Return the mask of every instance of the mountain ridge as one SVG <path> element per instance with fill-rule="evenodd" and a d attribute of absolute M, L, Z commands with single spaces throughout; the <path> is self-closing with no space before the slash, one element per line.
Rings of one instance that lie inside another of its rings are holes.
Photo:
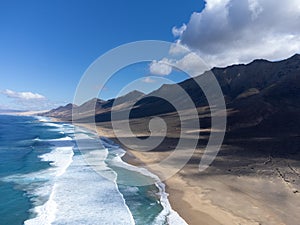
<path fill-rule="evenodd" d="M 288 117 L 296 112 L 300 111 L 300 55 L 296 54 L 288 58 L 280 61 L 271 62 L 261 59 L 255 60 L 248 64 L 231 65 L 227 67 L 221 68 L 216 67 L 211 70 L 218 81 L 224 95 L 228 111 L 234 113 L 229 113 L 228 120 L 228 129 L 231 130 L 250 127 L 254 127 L 269 119 L 278 120 L 278 114 Z M 136 101 L 135 106 L 131 111 L 131 118 L 137 118 L 153 116 L 174 112 L 175 108 L 165 100 L 157 97 L 151 97 L 154 95 L 168 95 L 172 101 L 179 104 L 185 100 L 186 97 L 175 91 L 175 86 L 171 84 L 169 85 L 163 85 L 149 94 L 145 94 L 135 91 L 129 93 L 124 96 L 119 97 L 117 102 L 122 103 L 117 107 L 117 111 L 121 114 L 126 108 L 126 102 Z M 205 114 L 210 112 L 207 109 L 207 101 L 204 94 L 195 81 L 203 76 L 208 75 L 208 71 L 196 77 L 188 79 L 176 84 L 181 86 L 190 96 L 197 108 L 206 108 Z M 96 104 L 95 117 L 97 122 L 110 121 L 111 108 L 116 99 L 111 99 L 106 101 L 97 99 Z M 59 117 L 66 120 L 72 120 L 72 113 L 69 107 L 54 109 L 42 115 L 48 116 Z M 94 116 L 85 114 L 86 118 Z M 61 112 L 57 115 L 56 111 Z M 75 107 L 77 110 L 80 106 Z M 65 109 L 64 113 L 61 109 Z"/>

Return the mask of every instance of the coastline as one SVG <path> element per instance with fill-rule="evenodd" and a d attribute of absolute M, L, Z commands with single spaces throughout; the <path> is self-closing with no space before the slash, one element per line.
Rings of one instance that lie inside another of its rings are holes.
<path fill-rule="evenodd" d="M 167 180 L 161 180 L 166 186 L 166 190 L 171 207 L 189 224 L 202 225 L 217 225 L 222 224 L 226 225 L 241 224 L 249 225 L 270 224 L 275 225 L 294 224 L 296 225 L 299 218 L 297 208 L 300 208 L 299 194 L 295 194 L 285 182 L 274 172 L 274 168 L 269 168 L 265 164 L 266 158 L 258 158 L 253 166 L 256 167 L 254 174 L 250 163 L 246 169 L 238 161 L 233 164 L 220 157 L 216 161 L 216 165 L 211 166 L 205 173 L 199 173 L 198 168 L 198 164 L 191 162 L 187 163 L 184 168 L 172 177 Z M 160 161 L 166 157 L 169 153 L 168 151 L 139 152 L 127 148 L 119 143 L 108 123 L 97 123 L 96 131 L 99 135 L 110 139 L 121 146 L 127 153 L 121 158 L 129 164 L 146 168 L 151 172 L 159 176 L 159 171 L 154 171 L 148 168 L 147 165 Z M 90 124 L 80 123 L 75 125 L 86 128 L 95 132 L 95 130 Z M 197 153 L 192 157 L 192 161 L 198 161 L 201 156 L 201 149 L 197 149 Z M 282 205 L 285 205 L 286 209 L 282 210 Z M 168 146 L 162 146 L 162 148 L 168 149 Z M 236 171 L 231 169 L 237 167 Z"/>
<path fill-rule="evenodd" d="M 59 124 L 63 124 L 64 127 L 67 123 L 67 125 L 71 125 L 73 127 L 72 132 L 74 132 L 74 126 L 78 127 L 79 130 L 82 130 L 84 137 L 85 143 L 87 139 L 94 139 L 86 135 L 86 132 L 91 133 L 96 135 L 94 131 L 88 127 L 84 126 L 81 126 L 77 124 L 73 124 L 68 121 L 63 121 L 55 118 L 45 117 L 47 118 L 42 117 L 36 116 L 41 122 L 52 123 L 59 122 Z M 115 187 L 118 193 L 117 196 L 120 196 L 122 199 L 122 206 L 123 204 L 130 215 L 131 220 L 130 223 L 127 220 L 126 223 L 121 222 L 123 224 L 134 224 L 134 220 L 132 212 L 129 205 L 125 201 L 124 193 L 120 190 L 120 188 L 115 181 L 107 180 L 107 178 L 102 178 L 102 180 L 100 178 L 100 183 L 102 182 L 102 185 L 106 186 L 106 183 Z M 84 178 L 85 177 L 90 173 L 91 178 L 93 177 L 95 172 L 93 168 L 92 167 L 88 167 L 92 172 L 93 173 L 88 172 L 87 173 L 88 169 L 83 168 L 83 170 L 78 170 L 78 165 L 79 167 L 83 165 L 80 161 L 80 160 L 84 160 L 74 154 L 74 156 L 76 160 L 73 158 L 76 165 L 72 165 L 68 167 L 77 172 L 84 174 Z M 161 184 L 160 182 L 158 187 L 161 198 L 161 203 L 167 203 L 169 202 L 164 200 L 166 195 L 164 191 L 164 185 L 159 185 Z M 89 188 L 91 188 L 90 193 L 94 193 L 92 195 L 87 198 L 90 198 L 87 202 L 93 203 L 93 196 L 95 196 L 97 191 L 97 187 L 94 191 L 93 186 L 93 185 Z M 120 152 L 118 152 L 116 157 L 121 157 L 124 152 L 125 155 L 125 151 L 122 149 L 120 149 Z M 76 175 L 76 173 L 72 172 L 73 173 L 66 174 L 68 175 L 62 174 L 65 176 L 72 177 Z M 68 184 L 67 186 L 66 184 L 65 189 L 67 190 L 67 194 L 72 192 L 71 191 Z M 103 193 L 103 199 L 107 199 L 109 201 L 113 199 L 110 195 L 109 199 L 104 196 L 108 194 Z M 78 194 L 80 194 L 80 190 L 84 190 L 84 181 L 82 184 L 83 186 L 78 189 Z M 166 212 L 171 208 L 169 207 L 164 207 L 164 209 L 162 212 Z M 101 214 L 97 214 L 100 216 L 102 213 L 106 214 L 110 212 L 105 213 L 105 210 L 101 209 Z M 125 218 L 122 216 L 116 216 L 116 214 L 115 213 L 116 218 L 121 218 L 122 221 Z M 144 175 L 153 178 L 150 176 L 152 174 L 155 179 L 156 175 L 154 174 L 149 173 L 150 175 L 146 175 Z M 110 219 L 109 220 L 109 215 L 105 221 L 109 221 L 111 220 L 115 224 L 114 220 Z M 109 147 L 110 145 L 114 146 L 114 144 L 109 142 L 105 142 L 107 143 Z M 119 214 L 121 211 L 121 209 L 116 208 L 116 210 Z M 99 202 L 99 198 L 98 200 L 94 198 L 94 199 L 97 205 Z M 103 156 L 99 155 L 95 155 L 96 158 L 100 158 Z M 33 218 L 33 222 L 39 219 L 38 216 L 37 218 Z M 58 216 L 60 220 L 64 219 L 62 216 Z M 88 207 L 88 205 L 81 204 L 81 206 Z M 159 221 L 161 217 L 157 216 L 157 220 Z M 127 162 L 121 162 L 126 166 Z M 63 206 L 60 211 L 64 211 L 64 210 Z M 63 195 L 63 190 L 59 194 Z M 87 167 L 86 166 L 85 162 L 83 167 Z M 108 202 L 111 206 L 112 202 Z M 164 204 L 164 206 L 168 206 L 168 204 Z M 91 220 L 94 217 L 90 216 Z M 97 182 L 94 180 L 92 180 L 92 182 Z M 92 207 L 95 209 L 98 207 Z M 63 196 L 59 196 L 62 198 L 63 198 Z M 116 161 L 119 162 L 119 160 Z M 177 219 L 177 217 L 174 218 Z M 130 166 L 132 165 L 127 165 Z M 111 191 L 110 194 L 112 193 Z M 46 211 L 48 210 L 43 210 Z M 164 215 L 163 213 L 161 214 Z"/>
<path fill-rule="evenodd" d="M 192 180 L 191 178 L 184 178 L 181 171 L 176 174 L 170 178 L 166 180 L 162 180 L 166 185 L 166 191 L 169 195 L 169 200 L 172 207 L 188 224 L 193 225 L 219 225 L 224 224 L 228 225 L 235 224 L 260 224 L 258 223 L 248 223 L 245 219 L 237 217 L 233 214 L 218 206 L 213 204 L 205 195 L 205 189 L 200 186 L 191 184 Z M 149 152 L 146 153 L 137 151 L 127 150 L 136 158 L 143 163 L 139 166 L 143 166 L 155 174 L 159 174 L 159 171 L 151 171 L 147 166 L 147 164 L 151 164 L 158 159 L 163 160 L 167 155 L 162 153 L 162 154 L 155 152 L 149 157 Z M 181 170 L 185 172 L 185 169 Z"/>
<path fill-rule="evenodd" d="M 169 220 L 175 222 L 176 225 L 178 221 L 185 220 L 181 222 L 186 222 L 186 220 L 181 215 L 181 213 L 174 209 L 173 204 L 170 199 L 170 195 L 173 195 L 173 193 L 170 193 L 167 186 L 166 182 L 160 179 L 155 172 L 147 168 L 147 164 L 136 155 L 135 155 L 134 151 L 124 148 L 122 148 L 126 150 L 124 155 L 121 157 L 124 162 L 129 164 L 130 165 L 138 167 L 147 169 L 147 170 L 159 179 L 159 187 L 156 185 L 159 190 L 162 191 L 161 188 L 161 184 L 163 187 L 164 191 L 161 196 L 164 200 L 166 194 L 167 198 L 167 204 L 163 207 L 165 207 L 170 210 Z M 115 142 L 114 137 L 110 135 L 112 134 L 110 129 L 105 131 L 97 126 L 97 131 L 95 131 L 91 125 L 86 123 L 74 123 L 72 124 L 80 128 L 86 129 L 94 133 L 97 133 L 99 137 L 102 137 L 107 138 Z M 72 123 L 69 121 L 64 121 L 57 118 L 49 117 L 53 122 L 57 122 Z M 174 197 L 175 200 L 177 197 L 177 193 Z M 178 223 L 181 224 L 187 224 L 185 223 Z"/>
<path fill-rule="evenodd" d="M 169 200 L 172 207 L 188 224 L 195 225 L 218 225 L 222 224 L 226 225 L 241 224 L 250 225 L 271 224 L 273 225 L 296 224 L 299 217 L 295 218 L 297 215 L 297 208 L 300 207 L 299 195 L 294 194 L 284 182 L 280 178 L 275 175 L 263 175 L 257 174 L 253 176 L 243 176 L 235 174 L 225 174 L 219 175 L 215 169 L 210 169 L 204 176 L 198 172 L 198 167 L 192 164 L 187 164 L 182 170 L 167 180 L 162 180 L 166 185 L 166 192 L 169 193 Z M 158 159 L 162 160 L 167 156 L 161 152 L 141 152 L 129 150 L 132 155 L 142 162 L 147 169 L 147 164 L 152 164 Z M 288 210 L 282 210 L 282 205 L 288 206 Z M 155 174 L 159 174 L 159 171 L 153 171 L 149 170 Z"/>
<path fill-rule="evenodd" d="M 31 111 L 17 112 L 1 113 L 0 114 L 1 115 L 5 115 L 20 116 L 35 116 L 40 113 L 44 113 L 48 111 L 49 110 L 41 110 L 39 111 Z"/>
<path fill-rule="evenodd" d="M 189 184 L 179 175 L 177 174 L 167 180 L 161 180 L 165 185 L 166 192 L 172 209 L 176 211 L 188 224 L 207 225 L 220 225 L 221 223 L 217 221 L 214 217 L 206 213 L 205 214 L 205 209 L 195 207 L 198 203 L 194 201 L 198 197 L 193 195 L 194 192 L 190 192 Z M 156 175 L 159 175 L 158 171 L 154 171 L 147 167 L 147 164 L 153 163 L 152 162 L 147 155 L 147 154 L 129 149 L 123 146 L 121 147 L 126 150 L 126 154 L 121 158 L 127 163 L 136 166 L 145 168 Z M 97 132 L 99 136 L 105 137 L 110 139 L 116 142 L 115 136 L 112 130 L 97 125 Z M 82 123 L 79 124 L 75 123 L 76 126 L 83 127 L 92 131 L 96 132 L 90 124 Z M 165 158 L 164 154 L 154 153 L 156 157 L 153 158 Z M 226 224 L 231 225 L 231 220 L 227 223 L 223 223 Z M 214 214 L 214 212 L 211 213 Z"/>

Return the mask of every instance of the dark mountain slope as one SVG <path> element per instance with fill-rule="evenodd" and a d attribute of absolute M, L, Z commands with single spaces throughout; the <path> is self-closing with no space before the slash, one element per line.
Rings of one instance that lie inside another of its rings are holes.
<path fill-rule="evenodd" d="M 300 120 L 299 116 L 300 108 L 300 55 L 297 54 L 288 59 L 276 62 L 271 62 L 264 60 L 256 60 L 249 64 L 234 65 L 224 68 L 213 68 L 212 71 L 219 83 L 224 95 L 228 112 L 228 130 L 233 130 L 250 127 L 256 127 L 256 129 L 267 129 L 268 124 L 279 124 L 277 130 L 280 130 L 291 118 L 295 121 L 290 129 L 296 130 Z M 115 110 L 121 114 L 123 110 L 127 109 L 128 102 L 136 101 L 135 107 L 131 112 L 131 118 L 138 118 L 163 114 L 174 112 L 175 108 L 163 98 L 167 97 L 170 101 L 176 105 L 184 105 L 183 103 L 187 101 L 186 96 L 181 93 L 174 85 L 164 85 L 147 96 L 139 92 L 133 92 L 118 99 L 118 105 Z M 210 113 L 207 109 L 207 101 L 205 96 L 195 81 L 199 81 L 205 76 L 211 75 L 207 72 L 193 79 L 185 80 L 179 84 L 190 97 L 198 108 L 200 113 Z M 93 116 L 86 112 L 85 107 L 88 104 L 96 104 L 96 121 L 101 122 L 110 120 L 110 111 L 115 100 L 113 99 L 106 101 L 95 99 L 75 108 L 86 117 Z M 70 106 L 66 106 L 49 112 L 43 115 L 52 116 L 58 116 L 70 119 Z M 209 126 L 209 118 L 203 121 L 204 126 Z M 162 98 L 154 97 L 152 96 L 162 96 Z"/>

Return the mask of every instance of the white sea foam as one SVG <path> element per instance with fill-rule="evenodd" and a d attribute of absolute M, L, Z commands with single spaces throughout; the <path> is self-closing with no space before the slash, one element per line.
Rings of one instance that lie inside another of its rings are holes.
<path fill-rule="evenodd" d="M 35 118 L 41 122 L 47 122 L 51 121 L 51 119 L 47 117 L 39 116 L 34 116 L 34 118 Z"/>
<path fill-rule="evenodd" d="M 86 164 L 80 155 L 76 155 L 72 164 L 68 169 L 66 173 L 57 180 L 58 189 L 57 187 L 54 197 L 54 199 L 57 204 L 57 210 L 56 217 L 52 224 L 85 224 L 90 225 L 95 224 L 134 224 L 132 216 L 125 204 L 123 199 L 116 187 L 116 184 L 102 177 L 91 168 L 86 166 Z"/>
<path fill-rule="evenodd" d="M 80 154 L 73 155 L 73 151 L 68 144 L 73 140 L 69 137 L 65 138 L 46 140 L 57 148 L 52 151 L 39 157 L 44 161 L 49 161 L 53 167 L 45 171 L 41 172 L 42 174 L 30 174 L 38 178 L 43 178 L 43 175 L 54 178 L 41 187 L 36 187 L 32 189 L 34 191 L 33 195 L 40 196 L 35 201 L 37 205 L 33 210 L 36 214 L 36 217 L 25 221 L 25 225 L 76 224 L 94 225 L 103 224 L 118 224 L 131 225 L 135 223 L 129 210 L 121 193 L 118 191 L 116 183 L 102 177 L 91 168 Z M 99 169 L 107 173 L 110 169 L 105 165 L 104 161 L 108 153 L 107 149 L 95 150 L 93 151 L 90 149 L 95 148 L 94 138 L 89 137 L 86 133 L 79 134 L 84 142 L 85 147 L 88 151 L 83 153 L 88 154 L 93 158 Z M 50 193 L 48 200 L 44 204 L 40 205 L 38 199 L 47 195 L 44 193 Z M 68 153 L 71 149 L 72 157 L 70 158 Z M 65 128 L 64 133 L 72 132 L 71 128 L 68 132 Z M 110 171 L 112 175 L 114 171 Z"/>
<path fill-rule="evenodd" d="M 110 224 L 117 224 L 128 225 L 134 224 L 134 219 L 127 205 L 123 196 L 120 192 L 116 182 L 117 176 L 116 172 L 109 168 L 105 162 L 109 153 L 114 155 L 115 157 L 111 159 L 111 163 L 119 167 L 136 172 L 148 177 L 154 179 L 159 190 L 160 202 L 163 207 L 162 212 L 158 215 L 154 224 L 164 224 L 167 218 L 168 224 L 186 224 L 184 220 L 171 208 L 165 188 L 157 176 L 153 174 L 144 168 L 139 168 L 126 163 L 121 158 L 126 152 L 108 139 L 104 139 L 105 148 L 95 148 L 97 134 L 92 133 L 83 129 L 77 130 L 76 138 L 81 140 L 82 148 L 80 154 L 74 145 L 73 137 L 74 127 L 68 124 L 57 124 L 52 127 L 56 127 L 68 137 L 58 139 L 38 140 L 48 142 L 53 145 L 53 150 L 40 156 L 41 160 L 49 162 L 52 167 L 48 169 L 25 175 L 16 175 L 5 178 L 7 182 L 16 182 L 23 190 L 27 192 L 35 206 L 32 210 L 34 213 L 31 218 L 25 221 L 25 225 L 40 225 L 83 224 L 87 225 Z M 45 125 L 52 126 L 52 122 L 45 122 Z M 132 186 L 131 191 L 135 192 L 137 188 Z"/>
<path fill-rule="evenodd" d="M 95 161 L 93 166 L 97 166 L 97 172 L 91 167 L 86 164 L 86 159 L 88 155 L 83 156 L 78 154 L 73 157 L 73 162 L 64 174 L 57 179 L 56 183 L 59 188 L 57 188 L 54 195 L 54 199 L 57 204 L 57 210 L 56 217 L 52 224 L 84 224 L 88 225 L 97 224 L 134 224 L 133 218 L 128 208 L 122 195 L 118 189 L 116 183 L 99 175 L 103 172 L 104 174 L 108 171 L 113 174 L 104 162 L 108 153 L 107 149 L 92 150 L 85 152 L 83 148 L 82 154 L 90 154 Z M 76 137 L 81 138 L 84 143 L 86 149 L 95 148 L 94 139 L 87 134 L 82 133 Z"/>
<path fill-rule="evenodd" d="M 58 128 L 62 128 L 64 126 L 62 124 L 58 124 L 49 122 L 44 122 L 43 125 L 46 126 Z"/>
<path fill-rule="evenodd" d="M 13 182 L 17 184 L 19 188 L 23 190 L 30 196 L 31 196 L 31 200 L 35 206 L 31 211 L 35 214 L 35 217 L 29 219 L 24 222 L 25 225 L 50 225 L 54 221 L 57 210 L 57 204 L 54 199 L 55 193 L 57 186 L 56 181 L 58 177 L 65 173 L 66 170 L 72 162 L 73 152 L 73 143 L 71 138 L 67 137 L 65 138 L 49 140 L 53 146 L 53 150 L 40 156 L 43 161 L 49 161 L 52 166 L 48 169 L 35 172 L 29 174 L 25 174 L 13 175 L 2 179 L 6 182 Z"/>
<path fill-rule="evenodd" d="M 57 187 L 56 179 L 62 175 L 63 175 L 72 162 L 73 154 L 74 156 L 72 138 L 68 137 L 63 138 L 46 140 L 54 146 L 52 151 L 44 154 L 39 157 L 44 161 L 48 161 L 52 167 L 47 170 L 31 174 L 30 175 L 37 178 L 49 179 L 46 183 L 40 187 L 37 187 L 31 190 L 33 192 L 32 195 L 37 196 L 35 199 L 35 203 L 37 206 L 32 210 L 36 215 L 35 217 L 25 221 L 24 224 L 27 225 L 50 225 L 55 220 L 57 209 L 57 204 L 54 199 L 55 194 Z M 44 197 L 49 196 L 47 201 L 43 204 L 39 206 L 39 198 L 46 198 Z"/>
<path fill-rule="evenodd" d="M 168 193 L 165 192 L 165 186 L 160 180 L 158 176 L 152 173 L 148 170 L 144 168 L 137 167 L 129 164 L 123 161 L 122 158 L 125 155 L 126 151 L 120 148 L 115 144 L 108 139 L 104 138 L 102 138 L 105 147 L 112 149 L 111 151 L 117 156 L 112 160 L 112 165 L 125 168 L 125 169 L 140 173 L 153 179 L 154 179 L 156 187 L 157 187 L 159 191 L 158 195 L 160 196 L 160 202 L 163 207 L 163 209 L 161 213 L 157 216 L 154 222 L 154 224 L 163 224 L 167 219 L 167 223 L 173 225 L 187 225 L 186 221 L 175 211 L 172 208 L 169 202 L 168 197 Z"/>
<path fill-rule="evenodd" d="M 156 183 L 157 188 L 158 186 L 160 198 L 160 202 L 164 209 L 157 217 L 155 221 L 155 224 L 161 224 L 161 221 L 164 221 L 166 217 L 167 219 L 167 223 L 173 225 L 187 225 L 186 221 L 181 217 L 180 216 L 177 212 L 173 210 L 168 200 L 168 195 L 165 191 L 165 185 L 161 182 L 160 181 Z"/>
<path fill-rule="evenodd" d="M 57 205 L 55 201 L 53 200 L 53 196 L 55 193 L 55 186 L 54 188 L 53 186 L 52 191 L 48 200 L 46 203 L 40 206 L 36 206 L 34 209 L 34 211 L 37 215 L 37 216 L 24 222 L 25 225 L 51 225 L 54 220 L 55 220 L 55 216 L 57 211 Z"/>
<path fill-rule="evenodd" d="M 67 136 L 63 138 L 53 139 L 45 139 L 35 138 L 34 141 L 44 142 L 52 145 L 52 151 L 39 156 L 42 161 L 50 162 L 51 168 L 28 174 L 17 174 L 2 179 L 7 182 L 13 182 L 17 184 L 19 188 L 26 192 L 35 206 L 31 211 L 34 213 L 31 218 L 24 222 L 25 225 L 50 225 L 54 221 L 57 210 L 57 204 L 54 199 L 55 194 L 57 187 L 56 180 L 62 175 L 63 175 L 72 162 L 72 158 L 74 154 L 73 150 L 74 144 L 71 137 Z M 68 129 L 72 129 L 72 125 L 66 125 L 66 126 L 49 122 L 50 120 L 44 117 L 36 117 L 39 121 L 43 122 L 42 125 L 54 127 L 64 134 L 68 134 Z"/>

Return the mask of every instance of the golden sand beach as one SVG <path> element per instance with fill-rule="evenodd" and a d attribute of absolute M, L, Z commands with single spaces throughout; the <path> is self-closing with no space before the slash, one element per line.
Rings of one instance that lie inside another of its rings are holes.
<path fill-rule="evenodd" d="M 247 166 L 240 164 L 238 158 L 235 158 L 235 164 L 231 161 L 226 164 L 226 158 L 221 155 L 217 157 L 214 163 L 205 172 L 199 172 L 198 165 L 203 149 L 196 149 L 192 158 L 180 171 L 170 178 L 163 181 L 167 186 L 167 190 L 172 208 L 178 212 L 186 221 L 188 224 L 197 225 L 215 225 L 222 224 L 226 225 L 253 224 L 257 225 L 262 224 L 278 225 L 283 224 L 297 224 L 300 219 L 299 211 L 300 205 L 300 197 L 299 193 L 295 191 L 295 186 L 292 187 L 279 176 L 275 168 L 284 170 L 285 166 L 273 162 L 272 166 L 267 164 L 268 159 L 264 158 L 259 159 L 254 163 Z M 143 152 L 127 149 L 127 153 L 123 158 L 129 163 L 150 169 L 148 165 L 161 161 L 170 154 L 168 151 L 157 151 Z M 109 138 L 120 144 L 114 135 L 109 123 L 97 123 L 97 131 L 100 136 Z M 78 124 L 89 129 L 93 129 L 92 125 L 86 124 Z M 161 148 L 169 149 L 170 141 L 167 146 L 160 146 Z M 163 171 L 151 171 L 159 175 Z M 284 162 L 292 164 L 298 162 L 286 161 Z M 171 132 L 169 135 L 177 135 Z M 137 120 L 135 124 L 139 124 Z"/>

